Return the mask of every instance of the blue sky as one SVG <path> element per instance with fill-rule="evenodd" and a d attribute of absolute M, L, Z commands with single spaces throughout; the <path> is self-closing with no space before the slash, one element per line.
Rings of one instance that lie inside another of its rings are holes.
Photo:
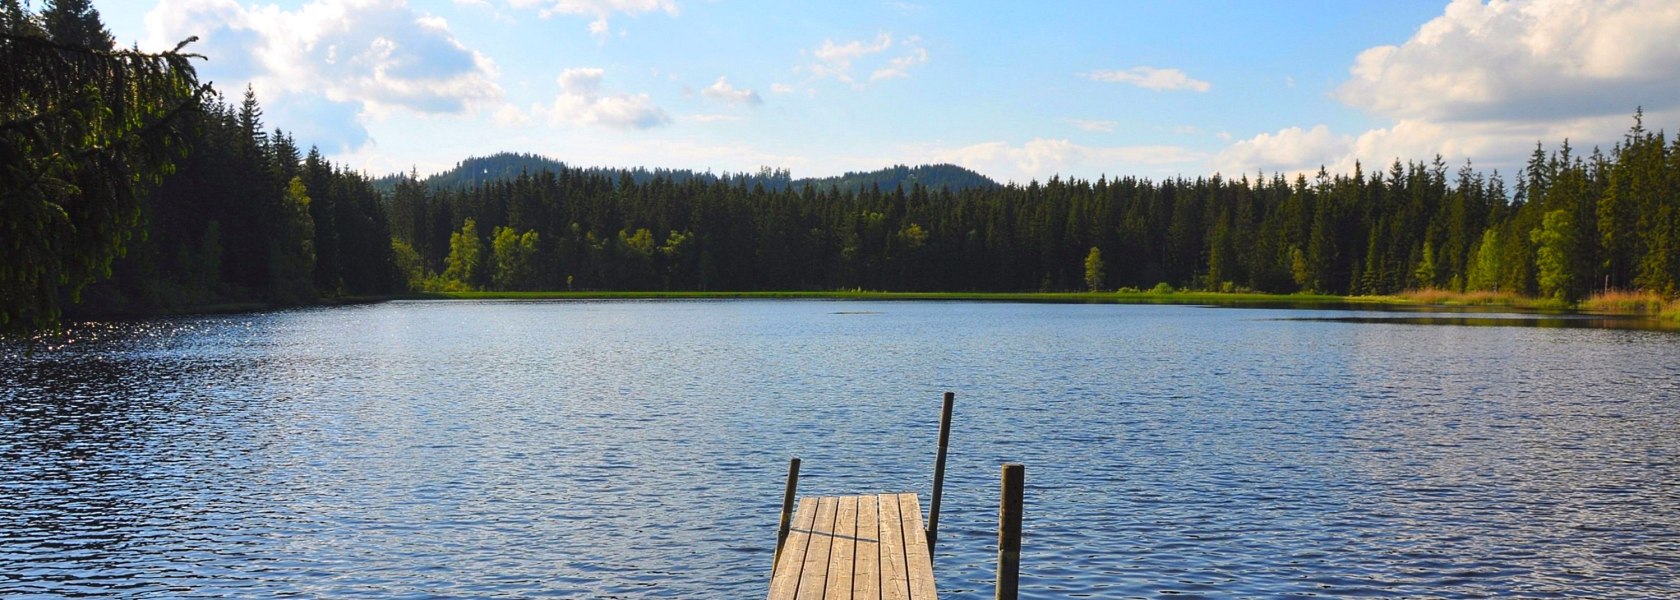
<path fill-rule="evenodd" d="M 1156 177 L 1351 168 L 1441 155 L 1510 173 L 1537 141 L 1608 145 L 1620 138 L 1640 105 L 1653 129 L 1680 125 L 1680 5 L 1672 0 L 1435 2 L 852 2 L 824 4 L 677 0 L 180 0 L 95 2 L 119 43 L 161 49 L 193 34 L 203 38 L 193 49 L 210 56 L 200 71 L 231 99 L 255 85 L 271 127 L 280 126 L 344 164 L 374 173 L 441 170 L 468 156 L 508 151 L 541 153 L 577 165 L 669 167 L 732 172 L 779 166 L 802 178 L 904 163 L 954 162 L 1002 180 L 1129 175 Z"/>

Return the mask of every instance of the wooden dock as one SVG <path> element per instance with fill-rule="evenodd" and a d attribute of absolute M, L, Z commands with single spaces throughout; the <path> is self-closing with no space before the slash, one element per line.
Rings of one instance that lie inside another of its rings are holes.
<path fill-rule="evenodd" d="M 913 493 L 884 493 L 871 495 L 802 498 L 771 581 L 770 600 L 804 600 L 827 599 L 858 600 L 933 600 L 937 598 L 930 553 L 918 496 Z"/>
<path fill-rule="evenodd" d="M 801 498 L 794 512 L 800 461 L 796 456 L 790 460 L 773 563 L 769 600 L 937 600 L 931 553 L 937 533 L 954 394 L 945 393 L 928 517 L 924 528 L 919 497 L 914 493 L 881 493 Z M 1021 541 L 1021 516 L 1024 470 L 1020 464 L 1003 465 L 1003 491 L 999 514 L 999 545 L 996 598 L 1002 600 L 1016 599 Z"/>

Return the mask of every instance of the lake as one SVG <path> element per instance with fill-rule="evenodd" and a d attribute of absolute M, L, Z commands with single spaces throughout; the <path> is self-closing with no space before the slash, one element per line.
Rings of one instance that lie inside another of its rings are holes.
<path fill-rule="evenodd" d="M 1027 475 L 1021 596 L 1659 597 L 1680 595 L 1680 333 L 1655 331 L 1369 322 L 1384 313 L 1118 305 L 797 301 L 417 302 L 83 325 L 32 344 L 0 344 L 0 595 L 159 597 L 761 597 L 767 590 L 787 457 L 803 459 L 801 494 L 917 490 L 928 501 L 941 392 L 958 393 L 935 566 L 942 598 L 991 598 L 1000 462 L 1024 462 Z"/>

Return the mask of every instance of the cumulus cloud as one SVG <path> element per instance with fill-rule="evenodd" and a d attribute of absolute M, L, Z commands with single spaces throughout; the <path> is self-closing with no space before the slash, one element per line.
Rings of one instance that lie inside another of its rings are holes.
<path fill-rule="evenodd" d="M 212 58 L 204 63 L 200 74 L 228 93 L 250 84 L 256 88 L 270 114 L 335 119 L 332 125 L 363 134 L 337 140 L 353 147 L 365 139 L 358 116 L 376 116 L 400 109 L 423 114 L 460 114 L 497 104 L 503 92 L 494 82 L 498 71 L 490 59 L 458 42 L 445 20 L 415 11 L 402 0 L 317 0 L 290 12 L 273 5 L 247 8 L 231 0 L 164 0 L 146 16 L 147 47 L 171 47 L 179 40 L 196 34 L 204 40 L 192 49 Z"/>
<path fill-rule="evenodd" d="M 1337 136 L 1325 125 L 1320 124 L 1308 129 L 1293 127 L 1282 129 L 1274 133 L 1262 133 L 1252 138 L 1236 142 L 1212 158 L 1212 165 L 1217 171 L 1231 175 L 1256 172 L 1279 173 L 1316 172 L 1319 167 L 1339 164 L 1354 146 L 1354 140 L 1346 136 Z"/>
<path fill-rule="evenodd" d="M 1081 130 L 1096 133 L 1114 133 L 1118 124 L 1116 121 L 1104 120 L 1067 119 L 1064 121 Z"/>
<path fill-rule="evenodd" d="M 532 114 L 545 118 L 552 125 L 574 124 L 599 125 L 620 129 L 646 129 L 670 123 L 671 119 L 665 111 L 655 105 L 647 94 L 604 93 L 600 87 L 606 73 L 601 68 L 574 68 L 565 70 L 556 80 L 561 91 L 550 106 L 535 106 Z"/>
<path fill-rule="evenodd" d="M 610 34 L 609 18 L 616 13 L 634 16 L 658 11 L 662 11 L 671 16 L 677 16 L 680 12 L 678 4 L 673 0 L 509 0 L 509 4 L 516 8 L 539 8 L 541 18 L 548 18 L 554 15 L 579 15 L 593 17 L 587 27 L 591 35 L 603 40 Z"/>
<path fill-rule="evenodd" d="M 928 148 L 912 153 L 921 156 L 921 162 L 943 162 L 956 164 L 1002 180 L 1023 183 L 1033 180 L 1043 180 L 1055 175 L 1094 178 L 1104 173 L 1153 172 L 1157 174 L 1175 173 L 1206 158 L 1205 154 L 1179 146 L 1090 146 L 1077 144 L 1065 139 L 1036 138 L 1019 145 L 998 141 L 981 143 L 955 148 Z"/>
<path fill-rule="evenodd" d="M 805 72 L 817 78 L 831 77 L 859 89 L 864 86 L 854 78 L 855 63 L 871 63 L 869 81 L 909 77 L 911 69 L 928 61 L 929 56 L 926 50 L 920 46 L 920 37 L 909 36 L 896 45 L 901 51 L 882 59 L 896 44 L 890 33 L 880 33 L 871 41 L 857 40 L 837 44 L 832 39 L 825 39 L 821 46 L 809 52 L 815 62 L 795 68 L 795 72 Z"/>
<path fill-rule="evenodd" d="M 908 77 L 909 70 L 913 67 L 927 62 L 929 56 L 924 48 L 911 48 L 907 54 L 890 59 L 886 66 L 877 69 L 870 74 L 870 81 L 883 79 L 900 78 Z"/>
<path fill-rule="evenodd" d="M 1580 146 L 1616 142 L 1632 123 L 1631 112 L 1642 105 L 1648 123 L 1669 124 L 1680 120 L 1680 97 L 1673 84 L 1680 76 L 1680 4 L 1669 0 L 1627 0 L 1596 2 L 1561 0 L 1495 0 L 1486 4 L 1475 0 L 1455 0 L 1402 44 L 1369 48 L 1355 57 L 1347 79 L 1333 94 L 1342 103 L 1388 121 L 1389 125 L 1361 132 L 1333 134 L 1321 125 L 1308 130 L 1290 128 L 1239 141 L 1218 155 L 1213 164 L 1220 169 L 1316 170 L 1321 163 L 1334 171 L 1350 172 L 1355 161 L 1384 166 L 1394 160 L 1429 160 L 1438 154 L 1453 163 L 1472 158 L 1477 165 L 1514 172 L 1539 140 L 1549 147 L 1567 138 Z"/>
<path fill-rule="evenodd" d="M 795 92 L 796 90 L 793 85 L 781 83 L 772 83 L 771 88 L 771 92 L 775 94 L 786 94 Z"/>
<path fill-rule="evenodd" d="M 1628 0 L 1613 2 L 1578 2 L 1565 0 L 1497 1 L 1485 5 L 1476 0 L 1457 0 L 1400 46 L 1378 46 L 1361 52 L 1350 70 L 1351 78 L 1336 91 L 1337 97 L 1348 105 L 1398 119 L 1425 119 L 1437 122 L 1552 119 L 1629 114 L 1637 102 L 1652 110 L 1680 107 L 1680 94 L 1673 93 L 1680 74 L 1680 4 L 1669 0 Z"/>
<path fill-rule="evenodd" d="M 1195 79 L 1179 69 L 1159 69 L 1148 66 L 1138 66 L 1123 70 L 1096 70 L 1083 75 L 1089 79 L 1102 82 L 1124 83 L 1146 89 L 1158 91 L 1188 90 L 1198 92 L 1207 92 L 1212 88 L 1209 82 Z"/>
<path fill-rule="evenodd" d="M 756 106 L 762 104 L 762 99 L 755 90 L 736 88 L 727 82 L 726 77 L 720 76 L 714 83 L 701 91 L 702 96 L 709 99 L 717 100 L 736 105 Z"/>

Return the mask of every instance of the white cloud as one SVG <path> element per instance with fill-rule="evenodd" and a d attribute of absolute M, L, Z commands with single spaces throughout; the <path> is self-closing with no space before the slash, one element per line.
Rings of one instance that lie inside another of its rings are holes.
<path fill-rule="evenodd" d="M 739 89 L 728 83 L 725 77 L 721 76 L 712 85 L 705 88 L 700 92 L 703 97 L 721 101 L 738 106 L 742 105 L 755 106 L 762 104 L 762 99 L 756 91 L 748 89 Z"/>
<path fill-rule="evenodd" d="M 817 62 L 794 68 L 796 72 L 807 73 L 817 78 L 831 77 L 860 89 L 864 86 L 854 78 L 854 63 L 866 62 L 877 65 L 870 69 L 869 80 L 907 78 L 912 68 L 927 62 L 929 58 L 927 51 L 920 46 L 921 40 L 917 35 L 905 38 L 898 45 L 904 52 L 880 62 L 880 56 L 896 46 L 890 33 L 879 33 L 873 41 L 855 40 L 839 44 L 830 39 L 825 39 L 821 46 L 810 52 Z"/>
<path fill-rule="evenodd" d="M 1139 66 L 1124 70 L 1096 70 L 1083 75 L 1093 81 L 1124 83 L 1147 89 L 1158 91 L 1179 90 L 1189 90 L 1199 92 L 1207 92 L 1212 88 L 1209 82 L 1195 79 L 1178 69 L 1159 69 L 1147 66 Z"/>
<path fill-rule="evenodd" d="M 671 119 L 666 112 L 655 105 L 647 94 L 603 93 L 600 86 L 606 72 L 598 68 L 575 68 L 566 70 L 556 79 L 561 92 L 549 107 L 535 106 L 532 111 L 533 115 L 545 118 L 552 125 L 574 124 L 599 125 L 620 129 L 647 129 L 669 123 Z"/>
<path fill-rule="evenodd" d="M 1306 130 L 1290 128 L 1240 141 L 1220 153 L 1213 166 L 1228 170 L 1316 171 L 1321 164 L 1336 172 L 1351 172 L 1355 160 L 1381 168 L 1396 159 L 1428 161 L 1438 154 L 1453 164 L 1470 158 L 1479 166 L 1515 173 L 1538 140 L 1550 148 L 1567 138 L 1580 148 L 1616 142 L 1632 123 L 1631 112 L 1643 106 L 1648 124 L 1680 122 L 1680 98 L 1673 83 L 1680 77 L 1680 4 L 1669 0 L 1574 1 L 1456 0 L 1399 46 L 1378 46 L 1361 52 L 1334 96 L 1345 104 L 1390 121 L 1390 125 L 1352 134 L 1335 135 L 1322 125 Z"/>
<path fill-rule="evenodd" d="M 780 83 L 772 83 L 771 88 L 771 92 L 775 94 L 785 94 L 792 93 L 796 91 L 795 87 L 792 85 Z"/>
<path fill-rule="evenodd" d="M 492 114 L 492 118 L 494 122 L 500 125 L 508 127 L 520 127 L 530 124 L 531 117 L 511 103 L 506 103 L 496 109 Z"/>
<path fill-rule="evenodd" d="M 353 147 L 367 140 L 361 119 L 381 117 L 399 109 L 422 114 L 460 114 L 495 105 L 503 95 L 495 81 L 498 70 L 489 58 L 459 43 L 445 20 L 416 11 L 401 0 L 316 0 L 289 12 L 271 4 L 247 8 L 231 0 L 164 0 L 146 15 L 147 47 L 166 48 L 193 34 L 203 39 L 191 49 L 214 58 L 199 64 L 202 78 L 212 81 L 225 93 L 236 96 L 248 82 L 256 89 L 269 114 L 333 120 L 308 124 L 323 130 L 340 129 L 363 132 L 358 136 L 339 136 L 329 142 Z"/>
<path fill-rule="evenodd" d="M 1672 0 L 1633 0 L 1597 2 L 1538 0 L 1533 2 L 1456 0 L 1438 17 L 1425 24 L 1403 45 L 1373 47 L 1359 54 L 1350 71 L 1351 78 L 1335 93 L 1346 104 L 1396 119 L 1425 119 L 1436 122 L 1545 120 L 1630 114 L 1638 103 L 1652 111 L 1680 107 L 1680 95 L 1674 92 L 1680 73 L 1680 5 Z"/>
<path fill-rule="evenodd" d="M 909 77 L 908 72 L 912 67 L 928 62 L 928 54 L 924 48 L 911 48 L 907 54 L 890 59 L 887 65 L 872 72 L 870 77 L 870 81 L 884 79 Z"/>
<path fill-rule="evenodd" d="M 1305 130 L 1298 127 L 1285 128 L 1274 133 L 1262 133 L 1252 138 L 1236 142 L 1215 156 L 1210 162 L 1216 171 L 1230 175 L 1260 172 L 1274 173 L 1316 172 L 1320 166 L 1338 165 L 1354 147 L 1354 140 L 1346 136 L 1335 136 L 1326 125 L 1321 124 Z"/>
<path fill-rule="evenodd" d="M 593 17 L 587 27 L 590 34 L 603 42 L 610 32 L 609 18 L 616 13 L 634 16 L 658 11 L 662 11 L 672 17 L 680 15 L 680 8 L 675 0 L 508 0 L 510 5 L 516 8 L 540 7 L 540 16 L 545 19 L 555 15 L 579 15 Z"/>
<path fill-rule="evenodd" d="M 1103 120 L 1065 119 L 1066 122 L 1081 130 L 1096 133 L 1113 133 L 1118 125 L 1117 121 Z"/>
<path fill-rule="evenodd" d="M 805 67 L 813 76 L 820 77 L 831 76 L 848 83 L 852 82 L 852 63 L 857 59 L 882 52 L 891 47 L 892 41 L 890 34 L 880 33 L 872 43 L 856 40 L 841 44 L 836 44 L 830 39 L 824 40 L 821 46 L 812 52 L 818 62 Z"/>
<path fill-rule="evenodd" d="M 956 148 L 925 148 L 912 150 L 913 162 L 956 164 L 1004 181 L 1023 183 L 1033 180 L 1044 180 L 1054 175 L 1094 178 L 1104 173 L 1130 173 L 1146 171 L 1161 175 L 1176 173 L 1207 157 L 1202 153 L 1178 146 L 1086 146 L 1063 139 L 1036 138 L 1019 145 L 1000 141 L 980 143 Z"/>

